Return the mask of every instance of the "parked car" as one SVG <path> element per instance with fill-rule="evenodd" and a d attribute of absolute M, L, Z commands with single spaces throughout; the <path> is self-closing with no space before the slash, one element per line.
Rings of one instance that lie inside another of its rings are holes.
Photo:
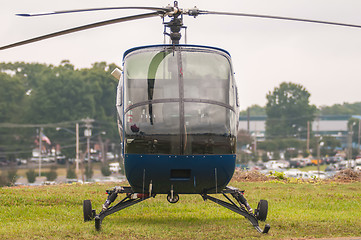
<path fill-rule="evenodd" d="M 311 178 L 324 179 L 330 178 L 328 177 L 330 176 L 323 171 L 310 171 L 307 173 L 309 173 Z"/>
<path fill-rule="evenodd" d="M 290 160 L 289 163 L 289 167 L 292 168 L 296 168 L 305 167 L 306 165 L 307 159 L 299 158 L 294 158 Z"/>
<path fill-rule="evenodd" d="M 359 158 L 355 160 L 355 165 L 354 170 L 357 171 L 361 171 L 361 158 Z"/>
<path fill-rule="evenodd" d="M 282 160 L 278 161 L 272 160 L 273 161 L 269 161 L 265 163 L 264 164 L 267 169 L 280 169 L 289 167 L 289 163 L 286 161 L 280 161 Z"/>
<path fill-rule="evenodd" d="M 307 179 L 311 177 L 309 173 L 308 172 L 304 172 L 297 169 L 290 169 L 284 172 L 284 173 L 286 177 L 298 178 Z"/>
<path fill-rule="evenodd" d="M 109 166 L 109 170 L 113 173 L 117 173 L 121 170 L 119 162 L 114 162 L 116 163 L 110 163 Z"/>
<path fill-rule="evenodd" d="M 323 163 L 322 159 L 313 158 L 312 160 L 311 158 L 311 165 L 318 165 L 319 163 L 319 165 L 323 164 Z"/>

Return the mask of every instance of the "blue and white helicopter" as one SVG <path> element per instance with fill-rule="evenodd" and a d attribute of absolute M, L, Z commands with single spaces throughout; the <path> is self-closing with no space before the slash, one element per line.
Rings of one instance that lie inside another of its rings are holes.
<path fill-rule="evenodd" d="M 159 16 L 163 17 L 164 34 L 170 37 L 172 43 L 132 48 L 123 54 L 123 70 L 115 69 L 112 74 L 119 80 L 116 104 L 118 115 L 118 127 L 123 148 L 125 173 L 130 186 L 117 186 L 107 192 L 108 196 L 99 213 L 92 209 L 91 200 L 84 200 L 83 205 L 84 221 L 95 220 L 95 230 L 100 230 L 103 219 L 109 215 L 160 194 L 166 194 L 170 203 L 178 202 L 180 194 L 198 194 L 205 200 L 210 200 L 247 218 L 259 233 L 267 233 L 271 227 L 267 223 L 262 230 L 259 225 L 259 221 L 266 221 L 269 202 L 261 199 L 255 211 L 250 207 L 241 190 L 227 186 L 235 172 L 238 113 L 237 88 L 234 78 L 230 54 L 222 49 L 206 46 L 180 44 L 183 16 L 196 16 L 210 14 L 265 18 L 326 24 L 360 28 L 361 26 L 348 24 L 273 16 L 201 10 L 195 7 L 191 9 L 181 9 L 176 0 L 173 5 L 162 8 L 150 7 L 121 7 L 71 10 L 37 14 L 18 14 L 22 16 L 40 16 L 56 14 L 119 9 L 133 9 L 146 10 L 151 12 L 91 24 L 49 34 L 1 47 L 2 50 L 78 31 L 116 23 Z M 209 194 L 222 194 L 229 202 L 214 197 Z M 125 194 L 125 198 L 113 205 L 119 194 Z M 236 201 L 232 200 L 227 194 L 231 195 Z M 166 18 L 170 19 L 167 23 Z"/>

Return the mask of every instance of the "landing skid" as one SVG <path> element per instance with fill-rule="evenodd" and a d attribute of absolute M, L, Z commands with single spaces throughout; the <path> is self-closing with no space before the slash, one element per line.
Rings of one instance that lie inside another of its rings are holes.
<path fill-rule="evenodd" d="M 143 201 L 151 197 L 155 197 L 155 193 L 151 195 L 147 194 L 134 193 L 131 187 L 116 187 L 111 190 L 107 190 L 108 197 L 104 204 L 103 204 L 101 212 L 98 214 L 92 209 L 90 200 L 84 200 L 83 205 L 84 221 L 88 221 L 95 220 L 95 228 L 97 231 L 101 230 L 101 225 L 104 218 L 109 215 Z M 224 201 L 208 195 L 209 194 L 201 194 L 203 199 L 212 201 L 237 213 L 248 219 L 258 232 L 263 233 L 268 233 L 271 225 L 266 224 L 263 230 L 259 227 L 258 221 L 265 221 L 267 216 L 268 204 L 266 200 L 261 200 L 258 205 L 257 209 L 255 209 L 254 214 L 252 209 L 243 195 L 244 192 L 232 187 L 227 187 L 221 192 L 229 202 Z M 126 193 L 126 197 L 112 207 L 109 206 L 117 199 L 118 194 Z M 226 194 L 231 194 L 233 197 L 239 204 L 239 206 L 230 199 Z M 169 194 L 167 198 L 171 198 Z M 179 198 L 177 194 L 177 202 Z"/>
<path fill-rule="evenodd" d="M 143 201 L 151 197 L 155 197 L 155 195 L 144 194 L 134 193 L 130 187 L 116 187 L 111 190 L 107 190 L 108 197 L 104 204 L 103 204 L 101 212 L 97 215 L 94 209 L 90 211 L 91 207 L 90 200 L 84 200 L 83 207 L 84 217 L 84 221 L 89 221 L 93 219 L 95 220 L 95 229 L 100 232 L 101 228 L 101 224 L 104 218 L 109 215 Z M 110 206 L 115 200 L 119 194 L 123 193 L 127 196 L 115 205 L 111 207 Z"/>
<path fill-rule="evenodd" d="M 244 190 L 243 192 L 235 188 L 231 187 L 227 187 L 221 192 L 224 196 L 230 203 L 224 201 L 213 197 L 206 194 L 202 194 L 203 200 L 210 200 L 239 214 L 243 216 L 248 219 L 258 232 L 263 233 L 267 233 L 270 229 L 270 225 L 266 224 L 263 230 L 259 227 L 258 221 L 265 221 L 267 216 L 268 204 L 266 200 L 261 200 L 258 205 L 257 209 L 256 209 L 254 214 L 252 213 L 252 209 L 243 195 Z M 226 195 L 227 193 L 232 195 L 236 199 L 239 204 L 239 206 L 235 203 Z"/>

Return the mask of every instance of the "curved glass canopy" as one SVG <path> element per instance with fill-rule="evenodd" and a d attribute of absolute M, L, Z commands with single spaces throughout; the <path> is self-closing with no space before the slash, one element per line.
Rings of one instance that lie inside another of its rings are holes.
<path fill-rule="evenodd" d="M 162 154 L 183 155 L 206 154 L 235 154 L 236 142 L 236 89 L 229 55 L 224 51 L 212 48 L 196 46 L 177 46 L 162 45 L 135 49 L 127 53 L 124 58 L 124 122 L 125 154 Z M 123 91 L 120 87 L 118 91 Z"/>

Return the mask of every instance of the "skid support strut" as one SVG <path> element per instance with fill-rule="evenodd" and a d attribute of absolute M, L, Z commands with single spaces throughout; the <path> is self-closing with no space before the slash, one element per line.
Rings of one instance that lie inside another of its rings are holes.
<path fill-rule="evenodd" d="M 134 193 L 130 187 L 115 187 L 115 188 L 111 190 L 107 190 L 108 197 L 104 204 L 103 205 L 101 212 L 99 214 L 95 214 L 94 221 L 95 219 L 95 227 L 98 232 L 101 228 L 101 224 L 103 219 L 107 216 L 121 210 L 143 201 L 151 197 L 154 197 L 155 195 L 144 194 L 140 194 Z M 109 207 L 115 200 L 117 198 L 118 194 L 123 194 L 121 193 L 126 193 L 126 197 L 122 199 L 122 200 L 115 205 L 111 207 Z"/>
<path fill-rule="evenodd" d="M 235 188 L 231 187 L 226 187 L 222 192 L 222 193 L 229 202 L 226 202 L 222 200 L 213 197 L 206 194 L 202 194 L 201 197 L 202 196 L 204 200 L 210 200 L 239 214 L 243 216 L 248 219 L 256 230 L 261 233 L 268 233 L 270 226 L 269 224 L 266 224 L 263 230 L 259 227 L 258 219 L 256 215 L 252 213 L 252 210 L 247 201 L 243 195 L 244 190 L 243 192 Z M 235 203 L 226 195 L 227 193 L 231 194 L 237 201 L 239 204 L 239 206 Z M 256 213 L 261 209 L 256 209 Z M 267 208 L 265 214 L 267 215 Z M 261 220 L 265 220 L 265 217 L 264 219 Z"/>

